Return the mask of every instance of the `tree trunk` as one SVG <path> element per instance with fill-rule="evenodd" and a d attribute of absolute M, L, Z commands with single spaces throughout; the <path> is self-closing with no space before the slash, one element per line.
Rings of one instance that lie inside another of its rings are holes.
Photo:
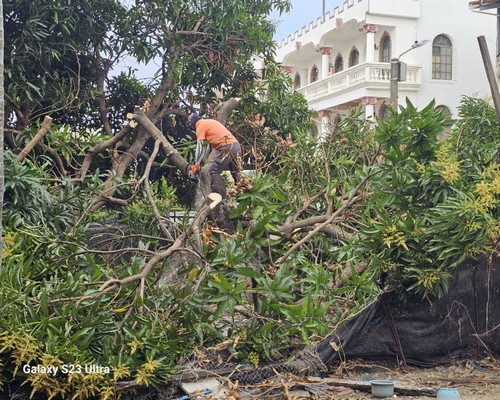
<path fill-rule="evenodd" d="M 124 176 L 128 167 L 136 160 L 138 155 L 142 150 L 146 143 L 149 137 L 148 132 L 143 128 L 139 126 L 138 132 L 132 144 L 125 153 L 113 160 L 112 169 L 114 172 L 114 176 L 107 179 L 104 185 L 103 191 L 101 195 L 101 199 L 93 205 L 93 209 L 98 209 L 106 203 L 105 199 L 113 196 L 115 192 L 115 178 L 121 179 Z M 152 101 L 150 110 L 145 113 L 154 125 L 160 120 L 163 115 L 161 107 L 174 83 L 174 73 L 177 61 L 175 56 L 168 74 L 164 76 L 157 92 Z M 87 164 L 84 165 L 88 168 L 93 157 L 86 158 Z M 178 55 L 175 47 L 170 47 L 172 54 Z M 123 127 L 122 131 L 128 131 L 131 129 Z M 78 176 L 82 177 L 84 176 L 81 172 Z"/>

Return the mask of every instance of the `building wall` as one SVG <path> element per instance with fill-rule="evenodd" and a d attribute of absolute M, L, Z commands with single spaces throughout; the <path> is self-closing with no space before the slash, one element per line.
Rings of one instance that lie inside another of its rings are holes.
<path fill-rule="evenodd" d="M 484 35 L 487 39 L 493 61 L 496 43 L 496 18 L 493 16 L 470 12 L 467 1 L 421 0 L 347 0 L 342 6 L 328 12 L 324 19 L 320 17 L 289 36 L 278 44 L 276 59 L 289 67 L 292 77 L 299 73 L 302 87 L 310 83 L 311 71 L 314 64 L 319 70 L 319 79 L 324 78 L 324 59 L 321 53 L 323 47 L 331 48 L 330 63 L 334 64 L 337 54 L 342 54 L 344 61 L 344 70 L 348 67 L 349 54 L 354 45 L 358 49 L 361 63 L 367 61 L 367 35 L 363 30 L 363 26 L 376 25 L 379 29 L 375 34 L 375 61 L 378 61 L 378 54 L 380 50 L 380 41 L 384 34 L 390 34 L 392 45 L 392 57 L 398 56 L 410 47 L 417 40 L 429 39 L 429 43 L 402 56 L 401 60 L 410 65 L 421 67 L 422 84 L 417 90 L 409 88 L 405 92 L 404 85 L 400 85 L 399 98 L 402 105 L 406 96 L 418 107 L 424 107 L 435 97 L 437 105 L 446 105 L 456 117 L 456 109 L 463 95 L 471 95 L 483 97 L 491 96 L 477 42 L 477 36 Z M 446 34 L 453 42 L 453 75 L 450 81 L 432 79 L 432 41 L 438 34 Z M 382 89 L 370 93 L 356 88 L 355 94 L 360 99 L 367 96 L 374 96 L 381 101 L 389 96 L 388 90 Z M 333 101 L 324 98 L 313 107 L 319 110 L 332 107 Z M 336 104 L 340 100 L 348 102 L 353 97 L 345 92 L 336 96 Z"/>
<path fill-rule="evenodd" d="M 453 76 L 451 81 L 432 79 L 432 43 L 418 50 L 418 63 L 422 66 L 423 82 L 421 89 L 418 93 L 418 105 L 425 105 L 435 97 L 437 105 L 446 105 L 456 117 L 455 110 L 458 106 L 463 95 L 483 97 L 491 97 L 491 93 L 488 83 L 478 44 L 477 37 L 482 35 L 486 36 L 492 62 L 494 66 L 496 46 L 496 17 L 470 11 L 468 7 L 468 2 L 458 2 L 452 6 L 447 1 L 421 0 L 422 4 L 421 17 L 418 24 L 418 29 L 421 37 L 433 40 L 438 34 L 445 34 L 451 39 L 453 47 Z"/>

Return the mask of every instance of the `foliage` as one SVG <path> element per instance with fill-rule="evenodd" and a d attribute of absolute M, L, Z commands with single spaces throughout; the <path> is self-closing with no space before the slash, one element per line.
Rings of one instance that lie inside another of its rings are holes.
<path fill-rule="evenodd" d="M 393 111 L 392 118 L 379 121 L 374 135 L 382 146 L 384 161 L 375 167 L 376 176 L 371 183 L 372 194 L 367 200 L 358 236 L 352 239 L 350 257 L 367 261 L 374 277 L 403 293 L 409 290 L 425 296 L 437 295 L 442 296 L 446 291 L 451 271 L 465 260 L 488 251 L 491 241 L 498 239 L 497 233 L 499 204 L 494 182 L 499 177 L 497 164 L 462 163 L 451 142 L 439 142 L 436 137 L 449 123 L 434 107 L 434 102 L 418 112 L 409 101 L 399 114 Z M 470 149 L 465 139 L 460 152 L 467 153 Z M 461 129 L 470 122 L 463 120 L 457 129 Z M 469 145 L 475 147 L 478 143 L 470 141 Z"/>
<path fill-rule="evenodd" d="M 115 1 L 50 2 L 11 0 L 6 6 L 8 111 L 21 132 L 11 129 L 13 149 L 23 145 L 39 128 L 32 122 L 50 111 L 56 120 L 51 132 L 24 162 L 17 162 L 13 151 L 6 151 L 3 256 L 0 280 L 0 380 L 21 382 L 48 398 L 114 398 L 114 384 L 124 380 L 157 387 L 195 353 L 211 347 L 230 351 L 232 357 L 256 366 L 271 359 L 293 357 L 296 350 L 319 339 L 334 326 L 372 300 L 383 290 L 414 292 L 426 297 L 445 294 L 449 277 L 462 261 L 486 252 L 499 237 L 500 170 L 497 163 L 500 130 L 491 107 L 484 100 L 465 98 L 449 140 L 441 143 L 436 137 L 452 124 L 431 104 L 419 111 L 410 103 L 374 124 L 361 120 L 359 110 L 352 110 L 321 141 L 314 135 L 314 115 L 287 75 L 269 60 L 273 50 L 272 28 L 266 17 L 271 9 L 287 10 L 290 2 L 282 0 L 235 1 L 139 0 L 128 8 Z M 202 225 L 190 225 L 196 211 L 184 207 L 182 199 L 191 195 L 198 183 L 188 181 L 178 169 L 171 168 L 163 148 L 152 160 L 154 141 L 141 129 L 122 128 L 123 115 L 140 101 L 151 108 L 148 115 L 186 162 L 193 148 L 185 122 L 185 111 L 199 107 L 206 115 L 215 112 L 215 88 L 226 98 L 241 95 L 241 107 L 231 115 L 228 124 L 245 146 L 247 159 L 257 170 L 224 206 L 231 211 L 220 225 L 216 209 Z M 153 81 L 146 86 L 132 75 L 106 76 L 118 58 L 127 54 L 143 62 L 160 59 L 162 63 Z M 110 368 L 104 374 L 28 374 L 22 365 L 95 365 Z M 109 195 L 112 187 L 121 199 L 105 209 L 94 209 L 96 200 Z M 260 82 L 256 82 L 251 60 L 258 53 L 267 63 Z M 93 165 L 80 181 L 72 178 L 90 154 Z M 104 129 L 106 118 L 112 128 Z M 59 158 L 67 173 L 56 163 Z"/>
<path fill-rule="evenodd" d="M 252 60 L 257 53 L 270 63 L 275 44 L 272 40 L 273 26 L 266 18 L 271 10 L 286 11 L 291 7 L 287 0 L 234 1 L 226 0 L 218 2 L 185 0 L 152 2 L 139 0 L 128 6 L 114 0 L 76 2 L 72 1 L 34 2 L 11 0 L 6 7 L 6 30 L 12 34 L 7 41 L 6 83 L 9 101 L 7 111 L 12 125 L 8 136 L 10 149 L 17 151 L 26 135 L 25 128 L 49 113 L 59 125 L 68 124 L 77 132 L 104 132 L 111 137 L 81 155 L 86 158 L 70 168 L 66 166 L 69 174 L 79 178 L 96 169 L 111 170 L 106 186 L 127 181 L 138 170 L 143 170 L 153 146 L 147 134 L 141 127 L 133 130 L 123 123 L 127 112 L 136 105 L 144 105 L 150 119 L 161 129 L 173 121 L 172 116 L 184 117 L 195 107 L 210 115 L 217 105 L 216 93 L 222 93 L 224 100 L 251 90 L 255 77 Z M 138 81 L 131 69 L 128 75 L 109 76 L 123 58 L 136 59 L 141 69 L 146 63 L 160 63 L 158 70 L 146 85 Z M 161 176 L 169 161 L 161 151 L 153 170 L 153 176 Z M 174 129 L 175 141 L 188 136 L 180 123 Z M 189 190 L 185 181 L 169 173 L 169 178 L 183 188 L 179 192 Z M 94 152 L 103 153 L 109 163 L 103 163 L 101 155 L 94 157 Z M 117 190 L 108 188 L 106 196 L 112 197 Z M 46 41 L 50 34 L 58 40 Z M 49 147 L 44 152 L 55 150 Z"/>
<path fill-rule="evenodd" d="M 318 144 L 318 137 L 313 137 L 307 132 L 302 132 L 297 135 L 294 145 L 279 160 L 279 174 L 285 186 L 292 188 L 301 188 L 292 197 L 295 201 L 295 207 L 300 208 L 304 200 L 320 193 L 324 194 L 314 202 L 314 207 L 319 211 L 326 210 L 342 191 L 346 193 L 356 180 L 356 174 L 363 166 L 372 164 L 376 154 L 376 145 L 370 125 L 361 119 L 359 111 L 352 110 L 350 115 L 339 123 L 335 129 Z"/>
<path fill-rule="evenodd" d="M 174 359 L 165 359 L 165 354 L 177 354 L 185 343 L 175 329 L 166 329 L 162 321 L 167 317 L 165 298 L 159 288 L 149 290 L 152 297 L 140 304 L 131 302 L 130 293 L 93 297 L 98 292 L 99 282 L 121 273 L 128 274 L 136 272 L 144 264 L 141 255 L 150 245 L 145 238 L 137 247 L 138 256 L 131 257 L 123 250 L 117 250 L 121 257 L 110 258 L 106 255 L 93 254 L 92 247 L 95 243 L 86 239 L 89 219 L 78 214 L 88 200 L 88 193 L 71 191 L 74 201 L 62 195 L 58 196 L 46 191 L 45 195 L 52 207 L 43 213 L 30 215 L 30 219 L 17 217 L 14 221 L 22 221 L 20 226 L 7 226 L 4 238 L 4 262 L 0 271 L 1 288 L 0 293 L 1 303 L 0 312 L 8 317 L 0 322 L 2 379 L 20 378 L 30 385 L 33 391 L 44 393 L 49 397 L 59 394 L 66 398 L 90 398 L 98 393 L 103 398 L 114 398 L 114 382 L 130 377 L 146 384 L 154 384 L 174 368 Z M 43 374 L 26 374 L 22 369 L 23 365 L 59 366 L 59 373 L 55 376 Z M 126 311 L 145 306 L 150 310 L 147 316 L 134 313 L 129 316 Z M 84 370 L 81 374 L 63 373 L 62 365 Z M 26 186 L 13 181 L 10 190 L 22 194 Z M 107 367 L 110 372 L 87 372 L 92 366 Z M 32 180 L 29 187 L 43 190 L 43 185 Z M 21 213 L 12 208 L 14 203 L 6 203 L 6 212 Z M 47 213 L 51 219 L 45 220 Z"/>
<path fill-rule="evenodd" d="M 292 90 L 292 82 L 290 77 L 282 71 L 280 66 L 268 63 L 262 75 L 262 81 L 256 81 L 253 90 L 246 90 L 241 97 L 241 106 L 234 112 L 230 122 L 240 141 L 250 150 L 248 155 L 254 168 L 264 170 L 274 167 L 276 163 L 288 150 L 299 137 L 309 136 L 316 128 L 313 119 L 314 114 L 301 94 Z"/>
<path fill-rule="evenodd" d="M 163 59 L 162 74 L 169 68 L 173 68 L 173 77 L 178 83 L 174 90 L 179 91 L 191 89 L 200 99 L 214 99 L 213 88 L 224 89 L 229 95 L 242 88 L 233 87 L 233 83 L 247 83 L 251 78 L 242 82 L 239 77 L 251 71 L 249 62 L 254 54 L 262 54 L 269 60 L 273 48 L 272 37 L 273 30 L 271 23 L 265 18 L 274 8 L 282 12 L 289 9 L 289 2 L 278 0 L 240 1 L 226 0 L 222 2 L 175 0 L 150 2 L 140 0 L 131 7 L 128 14 L 135 55 L 139 61 L 147 62 L 154 59 Z"/>
<path fill-rule="evenodd" d="M 458 109 L 460 118 L 457 122 L 456 127 L 452 130 L 449 142 L 454 147 L 458 160 L 464 162 L 469 168 L 477 164 L 484 165 L 492 162 L 498 153 L 498 146 L 500 142 L 500 127 L 497 122 L 495 110 L 491 106 L 486 99 L 482 99 L 470 97 L 465 97 L 462 101 Z"/>
<path fill-rule="evenodd" d="M 213 316 L 222 316 L 225 312 L 234 318 L 228 323 L 235 337 L 239 337 L 240 351 L 248 355 L 255 353 L 268 358 L 272 357 L 275 352 L 288 351 L 292 348 L 312 341 L 315 337 L 328 331 L 328 325 L 325 317 L 330 311 L 331 302 L 328 295 L 332 291 L 329 286 L 331 277 L 324 267 L 311 262 L 303 252 L 298 252 L 292 262 L 279 266 L 275 263 L 283 253 L 285 241 L 273 232 L 278 233 L 278 224 L 284 219 L 283 207 L 286 194 L 270 176 L 257 176 L 253 182 L 251 190 L 239 196 L 239 205 L 233 212 L 233 216 L 242 215 L 251 220 L 250 226 L 244 227 L 240 225 L 236 234 L 230 237 L 222 236 L 213 238 L 209 246 L 207 257 L 214 271 L 209 282 L 209 290 L 204 296 L 217 306 Z M 248 322 L 237 317 L 239 313 L 245 314 L 246 304 L 252 297 L 252 307 L 259 317 Z"/>
<path fill-rule="evenodd" d="M 161 254 L 189 227 L 188 218 L 181 222 L 168 218 L 179 207 L 176 189 L 165 178 L 151 185 L 153 203 L 138 186 L 133 190 L 128 207 L 90 212 L 93 196 L 102 183 L 98 173 L 83 186 L 65 179 L 54 181 L 49 164 L 40 163 L 40 157 L 18 163 L 9 151 L 6 159 L 7 187 L 5 208 L 4 263 L 0 272 L 0 312 L 7 317 L 0 321 L 2 379 L 25 381 L 36 392 L 86 399 L 98 393 L 103 398 L 111 398 L 112 387 L 119 381 L 133 380 L 146 385 L 159 386 L 195 350 L 214 346 L 228 350 L 234 357 L 258 366 L 270 359 L 292 357 L 295 350 L 315 341 L 350 314 L 357 311 L 380 292 L 379 284 L 405 293 L 411 291 L 427 296 L 444 294 L 452 270 L 465 259 L 483 253 L 499 235 L 500 171 L 492 156 L 489 163 L 462 162 L 455 142 L 439 142 L 436 137 L 448 123 L 432 104 L 420 111 L 409 104 L 374 127 L 359 120 L 356 110 L 319 144 L 298 129 L 291 145 L 284 149 L 272 169 L 249 178 L 248 189 L 237 195 L 237 204 L 230 215 L 236 230 L 224 231 L 212 221 L 203 227 L 203 246 L 198 250 L 184 249 L 161 261 L 140 285 L 125 285 L 118 290 L 101 291 L 102 282 L 122 279 L 140 273 L 155 255 Z M 23 365 L 96 365 L 109 368 L 109 373 L 74 375 L 32 375 L 21 371 Z M 342 205 L 367 178 L 353 205 L 333 221 L 339 230 L 319 232 L 285 258 L 291 247 Z M 155 208 L 168 224 L 171 238 L 160 236 Z M 364 260 L 368 265 L 364 271 L 357 268 Z M 466 129 L 464 120 L 454 129 Z M 467 152 L 467 141 L 459 151 Z"/>
<path fill-rule="evenodd" d="M 30 121 L 58 109 L 77 107 L 88 98 L 93 97 L 96 67 L 106 67 L 105 63 L 100 65 L 99 54 L 107 54 L 111 60 L 121 52 L 122 41 L 119 25 L 124 16 L 124 8 L 119 1 L 112 0 L 56 1 L 48 2 L 44 1 L 11 0 L 4 2 L 5 30 L 5 88 L 7 96 L 7 114 L 14 112 L 17 118 L 15 122 L 18 127 L 24 127 Z"/>
<path fill-rule="evenodd" d="M 107 117 L 110 123 L 112 133 L 116 133 L 120 131 L 126 118 L 126 114 L 134 111 L 134 106 L 142 104 L 144 100 L 152 97 L 151 89 L 142 82 L 129 73 L 120 72 L 120 74 L 110 77 L 107 81 L 105 93 L 107 108 Z M 57 110 L 51 114 L 58 123 L 71 126 L 73 129 L 81 131 L 102 131 L 102 122 L 99 109 L 96 107 L 97 99 L 97 93 L 93 93 L 92 96 L 87 99 L 78 107 L 74 107 L 74 110 L 65 109 L 58 111 Z"/>

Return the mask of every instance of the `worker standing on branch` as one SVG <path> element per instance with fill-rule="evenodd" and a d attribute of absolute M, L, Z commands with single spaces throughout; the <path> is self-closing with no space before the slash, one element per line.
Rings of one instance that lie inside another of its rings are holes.
<path fill-rule="evenodd" d="M 226 186 L 220 172 L 224 170 L 229 170 L 235 182 L 239 181 L 240 167 L 239 159 L 241 147 L 239 143 L 232 133 L 222 124 L 216 120 L 210 119 L 201 119 L 197 113 L 191 113 L 188 117 L 188 123 L 196 133 L 196 137 L 197 143 L 195 157 L 195 163 L 190 166 L 190 174 L 195 175 L 199 173 L 201 169 L 201 163 L 205 155 L 202 142 L 206 141 L 217 153 L 212 165 L 210 172 L 211 182 L 211 190 L 221 195 L 223 199 L 227 198 Z"/>

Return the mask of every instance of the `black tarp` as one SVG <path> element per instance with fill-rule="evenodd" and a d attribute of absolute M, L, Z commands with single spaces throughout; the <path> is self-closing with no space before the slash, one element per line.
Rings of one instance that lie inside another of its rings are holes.
<path fill-rule="evenodd" d="M 405 362 L 409 364 L 426 367 L 449 363 L 457 359 L 474 358 L 489 356 L 498 357 L 500 353 L 500 261 L 498 254 L 494 253 L 476 261 L 464 263 L 454 271 L 450 283 L 448 293 L 442 298 L 433 300 L 411 297 L 404 302 L 394 293 L 385 293 L 374 303 L 343 325 L 326 339 L 320 343 L 316 350 L 322 361 L 327 366 L 337 361 L 359 358 L 367 360 Z"/>

